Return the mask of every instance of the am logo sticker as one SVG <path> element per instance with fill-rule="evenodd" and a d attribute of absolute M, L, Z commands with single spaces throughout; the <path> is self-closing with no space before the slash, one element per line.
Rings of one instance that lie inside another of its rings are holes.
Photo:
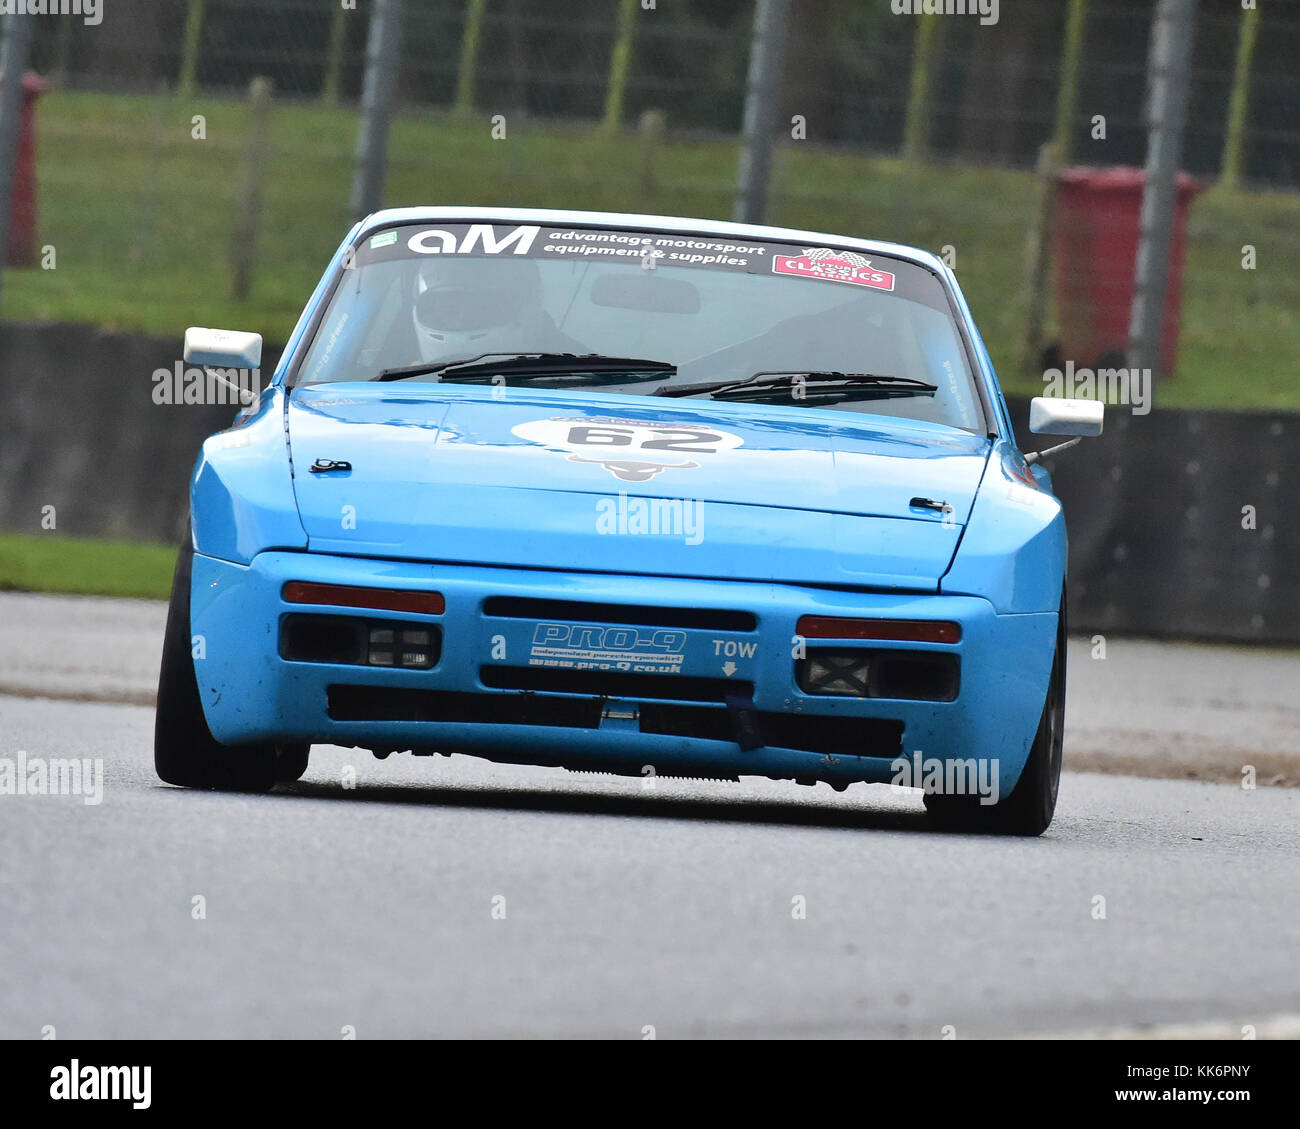
<path fill-rule="evenodd" d="M 772 265 L 775 273 L 840 282 L 892 291 L 895 284 L 895 274 L 871 267 L 870 260 L 856 252 L 822 248 L 806 248 L 801 256 L 773 256 Z"/>

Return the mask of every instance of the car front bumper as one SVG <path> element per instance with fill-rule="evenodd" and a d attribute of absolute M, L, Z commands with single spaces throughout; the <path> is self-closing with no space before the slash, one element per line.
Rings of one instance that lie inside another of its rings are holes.
<path fill-rule="evenodd" d="M 508 762 L 557 765 L 638 774 L 721 776 L 755 775 L 846 783 L 896 781 L 899 755 L 946 761 L 988 758 L 1005 796 L 1013 788 L 1025 763 L 1043 707 L 1058 627 L 1056 613 L 1001 615 L 978 597 L 848 591 L 750 582 L 490 568 L 275 551 L 260 553 L 248 567 L 195 553 L 192 578 L 191 623 L 198 685 L 209 727 L 221 743 L 304 742 L 426 752 L 462 752 Z M 962 634 L 958 643 L 873 642 L 843 646 L 942 652 L 960 661 L 960 687 L 952 701 L 805 694 L 795 676 L 799 619 L 809 616 L 956 621 Z M 282 627 L 287 616 L 317 614 L 422 625 L 441 635 L 441 653 L 427 670 L 282 658 Z M 440 592 L 446 612 L 433 616 L 285 602 L 283 587 L 288 581 Z M 534 679 L 578 677 L 572 665 L 596 657 L 583 677 L 600 683 L 609 647 L 635 637 L 643 653 L 614 668 L 627 675 L 613 691 L 554 690 Z M 671 609 L 673 626 L 615 634 L 627 621 L 609 609 Z M 666 642 L 681 660 L 670 668 L 653 641 Z M 733 731 L 738 716 L 756 727 Z M 566 637 L 569 624 L 591 625 Z"/>

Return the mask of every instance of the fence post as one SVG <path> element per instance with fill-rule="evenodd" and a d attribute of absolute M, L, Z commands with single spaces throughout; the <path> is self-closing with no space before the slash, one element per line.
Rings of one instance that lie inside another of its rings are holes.
<path fill-rule="evenodd" d="M 153 100 L 153 114 L 146 151 L 148 157 L 146 179 L 139 197 L 136 237 L 128 250 L 128 258 L 133 263 L 138 263 L 146 257 L 146 252 L 154 242 L 153 234 L 157 229 L 158 186 L 160 182 L 159 171 L 167 128 L 167 111 L 171 101 L 170 85 L 165 78 L 160 78 L 156 85 Z"/>
<path fill-rule="evenodd" d="M 1085 38 L 1087 0 L 1070 0 L 1060 70 L 1061 76 L 1057 99 L 1053 140 L 1040 150 L 1037 168 L 1041 184 L 1038 211 L 1030 230 L 1025 298 L 1025 318 L 1016 373 L 1028 377 L 1038 368 L 1046 314 L 1051 256 L 1050 242 L 1056 199 L 1058 170 L 1069 163 L 1071 156 L 1071 131 L 1077 100 L 1079 62 Z"/>
<path fill-rule="evenodd" d="M 181 63 L 177 86 L 177 94 L 182 97 L 192 96 L 195 90 L 200 46 L 205 15 L 205 0 L 189 0 L 183 36 Z"/>
<path fill-rule="evenodd" d="M 10 14 L 3 18 L 4 41 L 0 51 L 0 282 L 8 259 L 10 224 L 14 175 L 20 134 L 23 99 L 23 80 L 31 45 L 33 19 L 27 15 Z"/>
<path fill-rule="evenodd" d="M 639 206 L 642 212 L 649 213 L 655 211 L 658 194 L 658 169 L 659 153 L 665 130 L 665 116 L 662 110 L 647 110 L 640 116 L 638 128 L 639 172 Z"/>
<path fill-rule="evenodd" d="M 940 14 L 919 15 L 917 22 L 908 101 L 904 126 L 903 157 L 908 162 L 922 161 L 926 157 L 929 145 L 933 75 L 933 60 L 938 48 L 944 24 Z"/>
<path fill-rule="evenodd" d="M 246 152 L 245 179 L 240 195 L 231 248 L 232 272 L 232 294 L 236 301 L 247 301 L 250 292 L 252 276 L 256 261 L 256 244 L 261 224 L 261 215 L 267 158 L 267 129 L 274 85 L 268 77 L 257 77 L 250 82 L 249 93 L 250 118 Z"/>
<path fill-rule="evenodd" d="M 640 0 L 621 0 L 617 18 L 616 32 L 611 55 L 608 85 L 603 126 L 610 132 L 617 130 L 622 121 L 625 91 L 629 72 L 636 26 L 636 14 Z"/>
<path fill-rule="evenodd" d="M 71 49 L 71 41 L 72 29 L 75 21 L 71 19 L 61 19 L 59 23 L 55 52 L 54 75 L 54 82 L 57 87 L 61 88 L 66 85 Z"/>
<path fill-rule="evenodd" d="M 339 0 L 335 0 L 335 8 L 331 19 L 326 68 L 322 86 L 322 100 L 326 105 L 335 106 L 339 103 L 341 91 L 341 75 L 349 11 Z"/>
<path fill-rule="evenodd" d="M 1152 29 L 1149 63 L 1148 144 L 1129 338 L 1128 367 L 1159 374 L 1161 337 L 1167 284 L 1167 275 L 1177 197 L 1177 179 L 1187 116 L 1190 69 L 1197 0 L 1159 0 Z"/>
<path fill-rule="evenodd" d="M 396 92 L 397 72 L 400 63 L 402 0 L 374 0 L 367 47 L 366 64 L 350 209 L 353 220 L 359 220 L 381 207 L 387 170 L 389 134 Z"/>
<path fill-rule="evenodd" d="M 462 36 L 460 61 L 457 79 L 454 107 L 457 113 L 464 115 L 472 113 L 476 99 L 476 74 L 478 50 L 486 4 L 486 0 L 468 0 L 465 25 Z"/>
<path fill-rule="evenodd" d="M 780 83 L 783 71 L 785 44 L 789 20 L 789 0 L 757 0 L 752 35 L 742 132 L 742 148 L 736 195 L 733 207 L 733 221 L 761 224 L 766 210 Z"/>
<path fill-rule="evenodd" d="M 1235 63 L 1233 82 L 1229 105 L 1221 179 L 1222 185 L 1229 188 L 1238 188 L 1241 179 L 1254 49 L 1259 25 L 1259 8 L 1254 7 L 1243 10 Z"/>
<path fill-rule="evenodd" d="M 1057 157 L 1061 165 L 1068 165 L 1072 154 L 1071 131 L 1077 100 L 1079 64 L 1085 35 L 1087 0 L 1070 0 L 1067 19 L 1061 64 L 1060 88 L 1058 94 L 1053 138 L 1056 148 Z"/>

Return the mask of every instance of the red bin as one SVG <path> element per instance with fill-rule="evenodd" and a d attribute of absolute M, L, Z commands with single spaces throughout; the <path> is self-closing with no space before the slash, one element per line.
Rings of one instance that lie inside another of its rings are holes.
<path fill-rule="evenodd" d="M 11 267 L 28 267 L 36 265 L 38 260 L 36 170 L 35 108 L 38 97 L 49 88 L 49 82 L 29 72 L 23 78 L 23 103 L 16 166 L 14 171 L 7 265 Z"/>
<path fill-rule="evenodd" d="M 1081 367 L 1125 367 L 1126 361 L 1145 175 L 1143 169 L 1119 167 L 1105 169 L 1078 167 L 1059 172 L 1052 233 L 1055 289 L 1060 337 L 1060 361 L 1072 360 Z M 1179 173 L 1161 340 L 1161 373 L 1170 377 L 1175 371 L 1179 330 L 1186 219 L 1189 203 L 1203 188 L 1187 173 Z"/>

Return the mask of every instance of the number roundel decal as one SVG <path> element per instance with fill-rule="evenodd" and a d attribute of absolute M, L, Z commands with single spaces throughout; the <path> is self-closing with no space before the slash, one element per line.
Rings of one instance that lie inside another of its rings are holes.
<path fill-rule="evenodd" d="M 669 469 L 691 469 L 701 467 L 699 459 L 742 446 L 744 440 L 740 436 L 705 425 L 670 425 L 631 419 L 583 416 L 573 416 L 532 421 L 514 426 L 511 432 L 518 437 L 566 455 L 569 461 L 600 465 L 621 481 L 644 482 Z"/>

